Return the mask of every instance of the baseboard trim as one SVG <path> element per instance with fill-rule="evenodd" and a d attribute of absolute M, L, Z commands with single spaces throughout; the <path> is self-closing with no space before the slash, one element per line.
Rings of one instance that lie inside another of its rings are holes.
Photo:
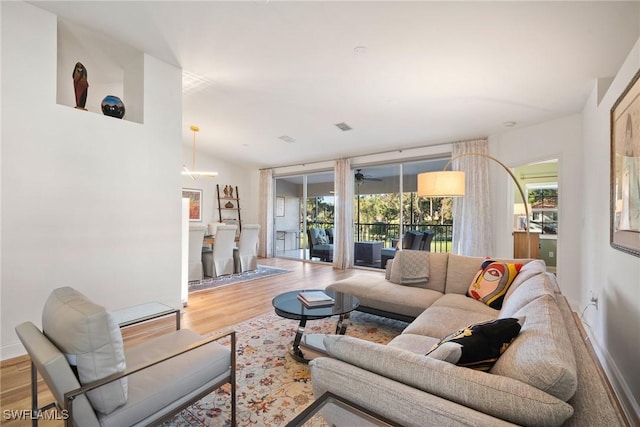
<path fill-rule="evenodd" d="M 589 327 L 585 331 L 587 344 L 591 347 L 596 360 L 602 372 L 606 377 L 613 392 L 630 426 L 635 427 L 640 427 L 640 406 L 636 400 L 632 397 L 632 393 L 617 366 L 607 350 L 600 343 L 592 332 Z M 582 326 L 582 321 L 578 319 Z"/>
<path fill-rule="evenodd" d="M 0 360 L 2 361 L 15 358 L 16 357 L 26 355 L 26 350 L 22 344 L 18 342 L 19 343 L 11 344 L 2 347 L 0 350 Z"/>

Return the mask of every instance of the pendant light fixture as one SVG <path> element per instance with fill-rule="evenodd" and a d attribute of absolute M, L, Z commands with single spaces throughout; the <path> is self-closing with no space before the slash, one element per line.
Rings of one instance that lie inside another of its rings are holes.
<path fill-rule="evenodd" d="M 191 124 L 190 128 L 193 132 L 193 137 L 192 160 L 192 166 L 191 170 L 184 165 L 182 173 L 184 175 L 189 175 L 194 181 L 198 175 L 200 176 L 212 178 L 217 176 L 218 174 L 217 172 L 209 171 L 197 171 L 195 166 L 196 162 L 196 133 L 199 132 L 199 127 Z"/>

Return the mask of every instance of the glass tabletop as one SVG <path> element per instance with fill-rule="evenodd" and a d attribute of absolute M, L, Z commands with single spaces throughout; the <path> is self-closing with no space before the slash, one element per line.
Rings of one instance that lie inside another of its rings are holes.
<path fill-rule="evenodd" d="M 328 420 L 332 425 L 345 425 L 363 427 L 401 427 L 400 425 L 358 405 L 330 392 L 325 392 L 320 398 L 315 401 L 286 425 L 286 427 L 302 427 L 320 425 L 326 425 Z"/>
<path fill-rule="evenodd" d="M 308 319 L 319 319 L 347 313 L 357 309 L 360 303 L 357 297 L 347 294 L 329 290 L 315 289 L 306 289 L 287 292 L 279 295 L 274 298 L 272 302 L 277 314 L 283 317 L 297 320 L 305 317 Z M 335 300 L 334 304 L 330 306 L 312 307 L 305 306 L 298 298 L 299 292 L 309 292 L 311 291 L 323 291 Z"/>

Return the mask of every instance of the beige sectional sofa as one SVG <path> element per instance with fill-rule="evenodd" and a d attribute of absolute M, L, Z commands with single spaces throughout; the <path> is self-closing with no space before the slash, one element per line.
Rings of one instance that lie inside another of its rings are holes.
<path fill-rule="evenodd" d="M 428 280 L 421 280 L 411 277 L 411 286 L 391 282 L 392 262 L 402 262 L 402 250 L 387 267 L 386 277 L 375 273 L 359 275 L 332 284 L 327 288 L 359 296 L 362 310 L 412 321 L 403 332 L 386 346 L 347 336 L 331 335 L 324 339 L 329 357 L 320 357 L 310 363 L 313 388 L 317 397 L 328 390 L 404 426 L 491 426 L 514 425 L 543 426 L 617 426 L 625 423 L 586 345 L 567 302 L 560 292 L 555 276 L 547 272 L 542 260 L 516 260 L 524 265 L 507 291 L 501 309 L 495 309 L 465 295 L 484 259 L 429 252 L 425 259 Z M 508 317 L 523 318 L 520 333 L 488 372 L 478 371 L 426 356 L 430 348 L 446 335 L 470 324 Z M 330 422 L 339 425 L 350 425 L 349 413 L 325 412 Z"/>

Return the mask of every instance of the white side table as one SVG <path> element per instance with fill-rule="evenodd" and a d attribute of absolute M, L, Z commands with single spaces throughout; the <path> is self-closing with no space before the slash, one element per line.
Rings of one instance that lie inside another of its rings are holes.
<path fill-rule="evenodd" d="M 151 302 L 116 310 L 111 312 L 114 318 L 121 328 L 133 325 L 154 319 L 174 314 L 176 318 L 176 330 L 180 330 L 180 309 L 177 309 L 158 302 Z"/>

